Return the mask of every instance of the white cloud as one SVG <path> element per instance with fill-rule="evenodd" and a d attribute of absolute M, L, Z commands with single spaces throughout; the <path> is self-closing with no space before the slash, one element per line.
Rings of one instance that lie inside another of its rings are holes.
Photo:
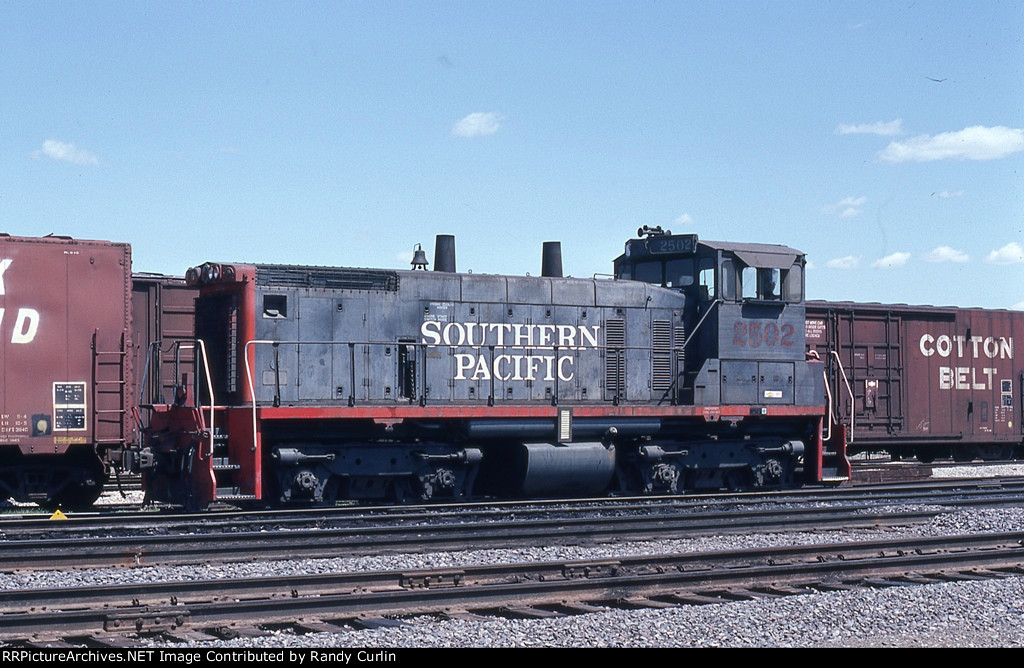
<path fill-rule="evenodd" d="M 674 221 L 674 225 L 681 226 L 688 226 L 693 224 L 694 220 L 690 214 L 684 213 L 676 218 Z"/>
<path fill-rule="evenodd" d="M 77 147 L 74 144 L 62 142 L 51 139 L 43 141 L 42 148 L 34 152 L 33 156 L 37 158 L 44 157 L 50 158 L 56 160 L 64 161 L 82 165 L 98 165 L 99 161 L 97 157 L 88 151 Z"/>
<path fill-rule="evenodd" d="M 895 136 L 903 133 L 902 122 L 902 118 L 887 122 L 878 122 L 866 124 L 841 124 L 837 127 L 835 132 L 840 135 L 853 134 L 870 134 L 882 136 Z"/>
<path fill-rule="evenodd" d="M 962 197 L 965 193 L 964 189 L 957 191 L 936 191 L 931 195 L 943 199 L 947 199 L 957 197 Z"/>
<path fill-rule="evenodd" d="M 500 114 L 496 113 L 474 112 L 464 117 L 455 123 L 452 129 L 452 133 L 457 136 L 464 137 L 472 137 L 490 135 L 495 133 L 501 128 L 500 121 L 504 119 Z"/>
<path fill-rule="evenodd" d="M 986 258 L 986 262 L 997 264 L 1013 264 L 1024 263 L 1024 247 L 1015 242 L 1011 242 L 998 249 L 991 251 Z"/>
<path fill-rule="evenodd" d="M 853 269 L 859 266 L 860 260 L 860 256 L 846 256 L 839 258 L 831 259 L 826 262 L 826 266 L 833 269 Z"/>
<path fill-rule="evenodd" d="M 1014 153 L 1024 150 L 1024 129 L 1017 129 L 1000 126 L 993 127 L 973 126 L 957 132 L 948 132 L 933 136 L 920 135 L 903 142 L 893 142 L 878 155 L 882 161 L 897 163 L 909 161 L 922 162 L 951 159 L 989 160 L 1002 158 Z"/>
<path fill-rule="evenodd" d="M 891 254 L 878 259 L 873 262 L 871 266 L 877 268 L 889 269 L 901 267 L 905 265 L 911 256 L 911 254 L 907 252 L 895 252 Z"/>
<path fill-rule="evenodd" d="M 830 215 L 836 215 L 841 218 L 847 219 L 855 217 L 862 212 L 862 208 L 868 199 L 865 195 L 858 197 L 848 197 L 843 199 L 838 202 L 826 206 L 821 209 L 822 213 Z"/>
<path fill-rule="evenodd" d="M 924 261 L 935 263 L 946 262 L 964 263 L 970 261 L 970 256 L 963 252 L 948 246 L 939 246 L 923 256 Z"/>
<path fill-rule="evenodd" d="M 1024 310 L 1024 301 L 1021 301 L 1011 306 L 1010 308 L 1014 310 Z"/>

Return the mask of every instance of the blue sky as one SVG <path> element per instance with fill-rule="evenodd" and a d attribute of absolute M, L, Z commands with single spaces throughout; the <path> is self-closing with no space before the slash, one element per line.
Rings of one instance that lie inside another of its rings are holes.
<path fill-rule="evenodd" d="M 814 298 L 1024 309 L 1024 1 L 864 2 L 505 1 L 315 2 L 37 2 L 0 0 L 0 231 L 28 236 L 52 233 L 132 242 L 136 270 L 177 273 L 206 260 L 407 268 L 416 242 L 432 253 L 435 233 L 456 234 L 459 271 L 538 274 L 542 241 L 561 240 L 566 272 L 580 277 L 606 271 L 639 225 L 661 226 L 709 239 L 787 244 L 809 254 L 808 293 Z"/>

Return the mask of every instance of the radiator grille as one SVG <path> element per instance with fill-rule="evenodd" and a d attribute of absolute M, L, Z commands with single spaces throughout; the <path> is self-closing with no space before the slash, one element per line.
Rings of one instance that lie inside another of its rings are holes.
<path fill-rule="evenodd" d="M 262 286 L 276 286 L 283 287 L 397 291 L 399 287 L 399 277 L 397 272 L 383 270 L 275 265 L 258 266 L 256 272 L 256 284 Z"/>

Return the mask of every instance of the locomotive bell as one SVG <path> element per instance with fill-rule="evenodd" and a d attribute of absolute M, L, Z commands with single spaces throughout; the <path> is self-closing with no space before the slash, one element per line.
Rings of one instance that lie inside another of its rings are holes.
<path fill-rule="evenodd" d="M 426 257 L 425 253 L 422 249 L 420 244 L 416 244 L 414 251 L 414 256 L 411 263 L 413 270 L 426 270 L 426 268 L 429 263 Z"/>

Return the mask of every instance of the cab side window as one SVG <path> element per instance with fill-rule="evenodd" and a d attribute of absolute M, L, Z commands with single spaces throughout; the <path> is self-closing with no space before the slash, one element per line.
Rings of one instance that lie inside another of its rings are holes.
<path fill-rule="evenodd" d="M 803 275 L 802 268 L 799 264 L 795 264 L 787 271 L 784 283 L 785 287 L 786 301 L 792 303 L 798 303 L 802 301 L 803 297 Z"/>
<path fill-rule="evenodd" d="M 715 285 L 715 267 L 713 258 L 704 258 L 700 260 L 699 283 L 699 297 L 703 300 L 709 300 L 716 298 Z"/>
<path fill-rule="evenodd" d="M 746 300 L 758 299 L 758 279 L 757 268 L 746 266 L 742 268 L 741 279 L 742 298 Z"/>
<path fill-rule="evenodd" d="M 782 300 L 781 286 L 782 278 L 780 269 L 774 268 L 759 268 L 757 271 L 758 287 L 757 292 L 757 298 L 763 300 Z"/>
<path fill-rule="evenodd" d="M 738 277 L 739 279 L 735 262 L 731 259 L 724 259 L 721 265 L 721 284 L 720 289 L 723 299 L 731 300 L 735 300 L 739 298 Z"/>

